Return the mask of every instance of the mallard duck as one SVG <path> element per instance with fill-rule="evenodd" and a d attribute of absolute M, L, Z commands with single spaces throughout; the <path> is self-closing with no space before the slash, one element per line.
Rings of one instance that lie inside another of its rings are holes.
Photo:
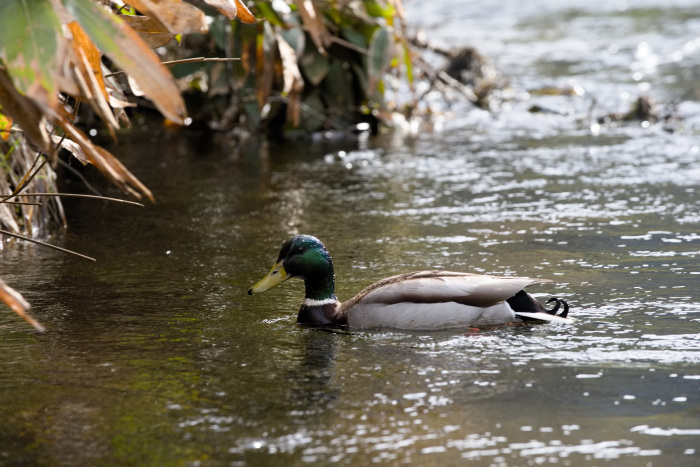
<path fill-rule="evenodd" d="M 373 283 L 347 302 L 340 302 L 335 295 L 335 279 L 332 258 L 320 240 L 310 235 L 298 235 L 292 237 L 283 244 L 276 263 L 267 275 L 247 291 L 250 295 L 267 291 L 292 277 L 301 277 L 305 283 L 305 297 L 298 314 L 297 323 L 316 326 L 339 326 L 354 329 L 372 329 L 383 328 L 407 330 L 430 330 L 486 326 L 531 320 L 572 322 L 567 316 L 569 307 L 564 300 L 553 298 L 547 303 L 555 302 L 554 308 L 548 310 L 522 289 L 531 285 L 553 282 L 546 279 L 504 276 L 504 277 L 444 271 L 422 271 L 397 275 Z M 557 315 L 561 306 L 564 310 Z"/>

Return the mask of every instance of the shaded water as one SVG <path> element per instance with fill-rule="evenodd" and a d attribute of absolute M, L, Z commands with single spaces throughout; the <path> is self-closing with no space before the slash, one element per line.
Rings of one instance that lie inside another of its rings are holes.
<path fill-rule="evenodd" d="M 11 313 L 0 314 L 0 464 L 244 465 L 325 463 L 414 462 L 429 465 L 483 464 L 520 465 L 534 464 L 697 465 L 700 454 L 700 198 L 700 147 L 693 99 L 683 98 L 688 113 L 682 132 L 668 133 L 661 124 L 594 128 L 585 98 L 549 97 L 546 104 L 574 109 L 564 115 L 526 113 L 532 97 L 491 118 L 475 110 L 448 125 L 446 131 L 405 139 L 383 137 L 360 147 L 299 147 L 250 142 L 235 151 L 215 137 L 154 132 L 133 135 L 115 150 L 156 195 L 158 204 L 141 209 L 82 201 L 67 203 L 72 228 L 53 240 L 99 259 L 92 265 L 31 245 L 7 244 L 2 252 L 3 278 L 24 294 L 48 332 L 38 335 Z M 550 277 L 558 283 L 531 289 L 543 299 L 553 294 L 570 300 L 577 323 L 429 333 L 372 332 L 332 333 L 296 326 L 294 319 L 303 294 L 302 284 L 292 281 L 261 296 L 248 297 L 245 290 L 267 272 L 287 235 L 300 232 L 319 235 L 334 256 L 339 298 L 346 299 L 372 281 L 399 272 L 429 268 Z M 601 97 L 600 108 L 615 110 L 624 100 L 618 89 L 636 95 L 638 82 L 613 82 L 589 72 L 586 90 Z M 525 67 L 514 83 L 524 89 L 538 73 L 562 81 L 566 73 L 544 73 L 531 54 L 519 60 Z M 512 20 L 520 34 L 543 29 L 533 11 Z M 697 89 L 698 56 L 691 54 L 673 66 L 696 74 L 682 89 Z M 551 11 L 552 24 L 573 17 L 585 22 L 588 12 Z M 601 57 L 584 53 L 574 58 L 580 67 L 594 69 Z M 533 41 L 541 56 L 563 39 Z M 649 87 L 660 95 L 674 95 L 674 88 L 652 80 Z M 600 13 L 599 20 L 613 29 L 618 20 Z M 682 18 L 685 7 L 681 4 L 667 14 Z M 673 35 L 662 46 L 674 48 Z"/>

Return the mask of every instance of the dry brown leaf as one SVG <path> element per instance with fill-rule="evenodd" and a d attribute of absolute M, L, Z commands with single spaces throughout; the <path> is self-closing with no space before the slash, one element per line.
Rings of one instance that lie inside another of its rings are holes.
<path fill-rule="evenodd" d="M 131 75 L 127 75 L 127 80 L 132 93 L 134 96 L 141 97 L 145 95 L 145 94 L 142 90 L 139 85 Z"/>
<path fill-rule="evenodd" d="M 128 101 L 121 87 L 115 79 L 111 78 L 106 78 L 105 80 L 109 103 L 118 119 L 124 127 L 128 128 L 132 127 L 127 114 L 123 109 L 130 107 L 137 107 L 137 104 Z M 109 70 L 103 65 L 103 73 L 107 73 Z"/>
<path fill-rule="evenodd" d="M 107 127 L 113 138 L 116 138 L 114 131 L 120 127 L 109 105 L 106 92 L 103 85 L 99 83 L 91 68 L 88 67 L 87 59 L 84 55 L 80 55 L 83 60 L 83 71 L 87 79 L 87 83 L 93 94 L 93 98 L 90 102 L 91 106 L 107 125 Z"/>
<path fill-rule="evenodd" d="M 138 35 L 135 31 L 119 20 L 118 26 L 120 34 L 113 39 L 122 47 L 118 49 L 105 50 L 106 55 L 133 78 L 139 85 L 145 94 L 156 106 L 161 113 L 169 120 L 182 125 L 187 113 L 179 88 L 169 71 L 160 61 L 158 57 Z"/>
<path fill-rule="evenodd" d="M 45 331 L 44 325 L 42 325 L 28 314 L 28 310 L 30 306 L 24 299 L 21 294 L 9 286 L 0 278 L 0 301 L 5 303 L 17 314 L 30 324 L 36 329 L 41 332 Z"/>
<path fill-rule="evenodd" d="M 326 49 L 332 42 L 332 36 L 326 26 L 321 12 L 311 0 L 294 0 L 305 28 L 308 31 L 318 50 L 322 55 L 327 56 Z"/>
<path fill-rule="evenodd" d="M 259 42 L 256 51 L 256 93 L 260 111 L 263 109 L 271 93 L 274 82 L 274 70 L 276 50 L 274 33 L 272 27 L 269 22 L 265 22 L 263 26 L 263 40 Z"/>
<path fill-rule="evenodd" d="M 137 33 L 119 18 L 96 3 L 83 0 L 79 4 L 65 1 L 66 12 L 78 21 L 84 30 L 103 53 L 117 66 L 134 77 L 147 96 L 167 119 L 179 124 L 184 124 L 187 113 L 179 88 L 169 71 L 161 63 L 154 51 L 141 39 Z M 59 0 L 52 0 L 60 4 Z"/>
<path fill-rule="evenodd" d="M 10 116 L 14 121 L 23 131 L 29 142 L 37 149 L 48 155 L 53 154 L 53 149 L 46 130 L 46 120 L 44 114 L 33 101 L 19 93 L 14 86 L 5 69 L 0 66 L 0 105 L 4 114 Z"/>
<path fill-rule="evenodd" d="M 208 27 L 206 22 L 206 18 L 203 12 L 192 5 L 187 3 L 170 0 L 125 0 L 125 2 L 135 8 L 140 12 L 159 21 L 168 30 L 172 33 L 176 34 L 199 33 L 204 33 L 208 31 Z"/>
<path fill-rule="evenodd" d="M 109 95 L 109 101 L 110 105 L 112 108 L 121 109 L 132 107 L 137 107 L 137 104 L 122 100 L 112 95 Z"/>
<path fill-rule="evenodd" d="M 144 185 L 117 159 L 110 153 L 99 146 L 93 144 L 86 135 L 76 128 L 63 115 L 55 114 L 53 117 L 69 137 L 71 139 L 80 146 L 89 162 L 93 164 L 97 168 L 111 181 L 118 186 L 138 198 L 141 198 L 141 194 L 145 195 L 150 201 L 154 202 L 153 196 L 149 189 Z"/>
<path fill-rule="evenodd" d="M 97 82 L 100 90 L 105 99 L 107 98 L 107 93 L 105 88 L 105 84 L 101 69 L 101 54 L 98 48 L 87 35 L 80 25 L 75 21 L 73 21 L 67 25 L 73 36 L 73 49 L 82 51 Z"/>
<path fill-rule="evenodd" d="M 242 22 L 250 24 L 255 23 L 257 20 L 247 7 L 242 1 L 238 0 L 234 0 L 238 10 L 238 17 Z"/>
<path fill-rule="evenodd" d="M 53 135 L 51 138 L 54 143 L 55 144 L 68 151 L 81 163 L 86 166 L 89 162 L 89 161 L 83 150 L 80 145 L 67 138 L 57 135 Z"/>
<path fill-rule="evenodd" d="M 203 0 L 203 1 L 223 14 L 230 20 L 234 20 L 237 16 L 241 22 L 251 24 L 256 22 L 257 20 L 244 3 L 239 0 Z"/>
<path fill-rule="evenodd" d="M 284 39 L 279 33 L 276 33 L 277 41 L 282 62 L 283 86 L 283 93 L 287 98 L 287 119 L 292 122 L 292 126 L 298 126 L 300 119 L 300 110 L 301 94 L 304 88 L 304 81 L 297 64 L 298 63 L 295 51 Z"/>
<path fill-rule="evenodd" d="M 238 12 L 237 6 L 235 0 L 202 0 L 206 3 L 217 10 L 224 15 L 230 20 L 236 19 Z"/>
<path fill-rule="evenodd" d="M 168 43 L 175 35 L 171 32 L 159 21 L 147 16 L 142 16 L 120 15 L 119 17 L 138 33 L 141 38 L 153 49 L 160 47 Z"/>
<path fill-rule="evenodd" d="M 155 200 L 151 191 L 136 177 L 113 155 L 105 149 L 100 146 L 94 146 L 94 147 L 99 155 L 106 164 L 108 164 L 111 170 L 119 174 L 125 181 L 124 189 L 136 197 L 140 199 L 142 194 L 146 196 L 151 202 L 155 203 Z"/>
<path fill-rule="evenodd" d="M 101 68 L 101 55 L 99 51 L 77 22 L 73 22 L 68 25 L 73 37 L 70 60 L 72 66 L 64 66 L 64 74 L 59 81 L 62 88 L 73 82 L 79 89 L 78 93 L 68 89 L 62 89 L 77 98 L 88 103 L 96 113 L 105 123 L 112 137 L 116 138 L 115 130 L 120 127 L 110 107 Z"/>

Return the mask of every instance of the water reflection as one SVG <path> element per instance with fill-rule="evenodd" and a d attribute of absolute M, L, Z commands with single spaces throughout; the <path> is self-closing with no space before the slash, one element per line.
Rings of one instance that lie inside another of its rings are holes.
<path fill-rule="evenodd" d="M 288 382 L 288 387 L 292 389 L 288 395 L 291 407 L 308 406 L 311 412 L 322 412 L 339 396 L 339 389 L 332 384 L 337 357 L 337 352 L 339 333 L 313 330 L 305 333 L 301 342 L 305 347 L 305 352 L 297 367 L 290 368 L 285 378 Z M 289 414 L 293 416 L 300 415 L 293 411 Z"/>

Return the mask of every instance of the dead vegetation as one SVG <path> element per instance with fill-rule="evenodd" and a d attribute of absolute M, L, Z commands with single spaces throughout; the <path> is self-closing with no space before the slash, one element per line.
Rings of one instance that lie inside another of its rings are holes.
<path fill-rule="evenodd" d="M 118 129 L 131 125 L 125 109 L 134 106 L 112 72 L 123 71 L 135 90 L 147 98 L 167 120 L 179 125 L 187 123 L 187 112 L 176 81 L 152 49 L 155 40 L 169 40 L 176 35 L 207 31 L 207 24 L 204 12 L 189 4 L 175 1 L 128 0 L 129 11 L 121 4 L 88 0 L 4 0 L 0 7 L 0 237 L 13 237 L 44 244 L 31 236 L 45 233 L 51 221 L 65 226 L 65 217 L 56 186 L 55 167 L 62 149 L 82 163 L 94 165 L 111 182 L 138 199 L 144 197 L 153 201 L 153 194 L 109 151 L 93 142 L 77 124 L 81 105 L 87 106 L 99 117 L 107 131 L 115 140 Z M 40 331 L 42 326 L 27 314 L 28 305 L 17 291 L 0 281 L 0 300 Z M 231 20 L 235 18 L 250 22 L 256 20 L 240 0 L 208 0 L 210 4 Z M 84 255 L 47 245 L 89 259 Z"/>

